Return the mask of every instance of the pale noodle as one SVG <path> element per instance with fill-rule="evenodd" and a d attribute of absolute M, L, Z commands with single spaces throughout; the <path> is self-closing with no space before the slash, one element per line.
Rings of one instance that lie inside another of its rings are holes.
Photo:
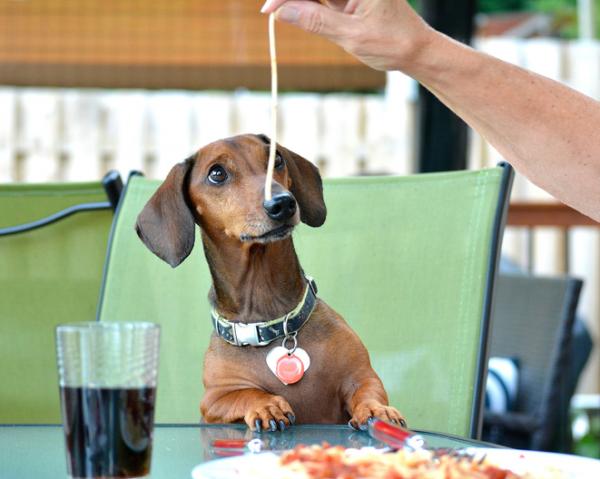
<path fill-rule="evenodd" d="M 275 13 L 269 14 L 269 42 L 271 73 L 271 121 L 270 144 L 269 156 L 265 186 L 265 200 L 271 200 L 272 196 L 272 184 L 276 153 L 277 135 L 278 85 L 276 49 L 275 36 Z"/>

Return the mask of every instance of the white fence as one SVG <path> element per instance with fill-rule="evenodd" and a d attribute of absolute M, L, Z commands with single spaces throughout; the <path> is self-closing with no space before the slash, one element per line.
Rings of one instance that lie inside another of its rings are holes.
<path fill-rule="evenodd" d="M 89 180 L 98 178 L 112 167 L 124 174 L 133 169 L 142 170 L 150 177 L 163 177 L 173 164 L 210 141 L 240 133 L 269 131 L 269 97 L 267 93 L 97 90 L 15 88 L 0 88 L 0 182 L 23 181 Z M 326 176 L 341 176 L 368 173 L 408 174 L 414 171 L 414 110 L 416 87 L 413 81 L 398 73 L 391 73 L 385 92 L 376 95 L 289 93 L 280 95 L 280 142 L 315 162 Z M 600 98 L 600 44 L 593 42 L 564 42 L 544 39 L 536 40 L 492 39 L 478 42 L 477 47 L 488 53 L 565 83 L 595 98 Z M 600 235 L 596 230 L 572 231 L 569 247 L 570 272 L 586 280 L 581 309 L 598 339 L 600 335 Z M 546 274 L 559 273 L 564 263 L 562 237 L 556 230 L 544 229 L 535 232 L 535 258 L 531 258 L 536 272 Z M 496 164 L 502 157 L 474 133 L 469 163 L 473 169 Z M 505 243 L 505 253 L 523 264 L 528 260 L 525 233 L 520 231 L 508 231 Z M 548 195 L 519 176 L 515 183 L 513 199 L 549 199 Z M 583 390 L 598 391 L 598 357 L 589 373 Z"/>
<path fill-rule="evenodd" d="M 0 92 L 0 181 L 95 180 L 108 169 L 115 168 L 123 172 L 133 169 L 143 170 L 149 177 L 163 177 L 172 165 L 208 142 L 240 133 L 269 133 L 270 97 L 267 93 L 235 92 L 164 92 L 2 88 Z M 411 171 L 411 102 L 408 92 L 414 86 L 407 78 L 401 78 L 389 93 L 377 95 L 289 93 L 280 95 L 280 143 L 317 162 L 327 176 L 352 175 L 365 172 L 379 172 L 405 174 Z"/>

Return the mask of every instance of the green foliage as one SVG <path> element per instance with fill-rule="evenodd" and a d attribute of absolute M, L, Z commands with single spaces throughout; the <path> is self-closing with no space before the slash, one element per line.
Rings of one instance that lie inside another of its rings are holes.
<path fill-rule="evenodd" d="M 478 10 L 483 13 L 511 12 L 518 11 L 534 11 L 547 13 L 553 15 L 554 21 L 560 36 L 564 38 L 574 38 L 578 35 L 577 20 L 577 0 L 478 0 Z M 600 34 L 600 0 L 596 0 L 596 31 Z M 412 5 L 418 7 L 419 0 L 409 0 Z"/>
<path fill-rule="evenodd" d="M 577 7 L 577 0 L 529 0 L 525 3 L 527 3 L 530 9 L 535 10 L 542 11 L 557 12 L 563 10 L 575 10 Z"/>
<path fill-rule="evenodd" d="M 557 30 L 562 38 L 572 38 L 577 36 L 577 0 L 479 0 L 479 10 L 484 13 L 518 11 L 534 11 L 548 13 L 553 15 Z M 600 4 L 596 10 L 596 20 L 597 28 L 600 29 Z"/>
<path fill-rule="evenodd" d="M 483 12 L 515 11 L 526 10 L 549 12 L 554 13 L 566 10 L 574 10 L 577 5 L 577 0 L 479 0 L 479 10 Z"/>
<path fill-rule="evenodd" d="M 526 6 L 527 0 L 479 0 L 479 10 L 483 12 L 493 12 L 516 11 L 523 10 Z"/>

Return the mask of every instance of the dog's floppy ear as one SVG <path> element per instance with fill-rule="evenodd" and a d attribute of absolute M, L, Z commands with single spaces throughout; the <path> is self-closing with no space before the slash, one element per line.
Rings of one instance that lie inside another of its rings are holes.
<path fill-rule="evenodd" d="M 139 237 L 150 250 L 173 267 L 178 266 L 191 252 L 194 244 L 195 234 L 195 224 L 193 215 L 187 204 L 184 190 L 187 184 L 187 176 L 194 162 L 193 157 L 172 167 L 167 177 L 147 203 L 138 216 L 135 229 Z"/>
<path fill-rule="evenodd" d="M 278 145 L 278 150 L 283 151 L 289 173 L 291 177 L 292 183 L 290 190 L 298 202 L 300 209 L 301 220 L 306 224 L 313 227 L 320 227 L 325 221 L 327 212 L 323 194 L 322 180 L 318 168 L 309 161 L 297 154 Z"/>

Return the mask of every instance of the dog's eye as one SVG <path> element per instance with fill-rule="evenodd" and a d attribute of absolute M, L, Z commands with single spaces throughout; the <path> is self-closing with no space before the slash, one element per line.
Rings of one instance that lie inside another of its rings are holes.
<path fill-rule="evenodd" d="M 283 158 L 279 152 L 276 152 L 275 159 L 275 163 L 274 165 L 276 169 L 280 169 L 284 166 L 284 162 Z"/>
<path fill-rule="evenodd" d="M 208 181 L 213 184 L 217 185 L 221 185 L 227 180 L 228 176 L 225 168 L 220 165 L 215 165 L 209 170 L 208 177 Z"/>

